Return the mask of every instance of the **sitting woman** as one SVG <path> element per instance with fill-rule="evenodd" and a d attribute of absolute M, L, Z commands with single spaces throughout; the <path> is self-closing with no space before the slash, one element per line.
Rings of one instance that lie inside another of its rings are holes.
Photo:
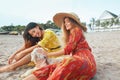
<path fill-rule="evenodd" d="M 14 70 L 19 67 L 23 65 L 27 64 L 31 61 L 31 57 L 30 53 L 36 48 L 40 47 L 47 51 L 48 52 L 53 52 L 59 50 L 61 46 L 58 37 L 57 39 L 57 35 L 52 31 L 48 29 L 44 30 L 40 27 L 40 25 L 34 22 L 30 22 L 26 27 L 26 28 L 23 35 L 24 41 L 24 45 L 16 52 L 9 57 L 8 62 L 9 64 L 5 66 L 1 67 L 0 68 L 0 73 L 3 72 L 11 71 Z"/>
<path fill-rule="evenodd" d="M 96 73 L 96 63 L 93 55 L 92 54 L 91 49 L 88 44 L 83 33 L 84 30 L 84 32 L 88 29 L 80 23 L 80 20 L 78 16 L 74 13 L 57 13 L 53 18 L 53 20 L 57 26 L 58 26 L 63 30 L 65 42 L 66 45 L 65 48 L 55 52 L 50 52 L 49 54 L 46 52 L 47 57 L 55 56 L 66 55 L 72 55 L 62 60 L 58 63 L 51 64 L 41 67 L 35 71 L 30 75 L 27 77 L 23 79 L 26 80 L 59 80 L 90 80 Z"/>

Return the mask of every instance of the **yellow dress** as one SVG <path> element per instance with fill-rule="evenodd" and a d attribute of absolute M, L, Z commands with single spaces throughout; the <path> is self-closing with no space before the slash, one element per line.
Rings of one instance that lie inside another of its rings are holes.
<path fill-rule="evenodd" d="M 52 30 L 48 29 L 47 28 L 44 32 L 43 39 L 36 44 L 38 45 L 48 52 L 53 52 L 61 49 L 61 45 L 59 40 L 57 36 Z M 30 66 L 35 66 L 34 62 L 31 62 L 27 65 Z"/>
<path fill-rule="evenodd" d="M 60 44 L 59 40 L 57 36 L 52 30 L 46 29 L 44 33 L 43 38 L 42 40 L 38 42 L 38 45 L 44 49 L 48 52 L 51 52 L 59 50 L 61 45 Z"/>

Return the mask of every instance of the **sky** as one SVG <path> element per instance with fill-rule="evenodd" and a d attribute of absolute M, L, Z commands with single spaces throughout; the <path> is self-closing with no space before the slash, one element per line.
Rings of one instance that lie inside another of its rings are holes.
<path fill-rule="evenodd" d="M 117 15 L 119 15 L 120 13 L 120 0 L 0 0 L 0 26 L 11 25 L 26 25 L 30 22 L 46 23 L 49 19 L 50 20 L 52 21 L 52 17 L 57 13 L 62 12 L 72 12 L 76 13 L 79 17 L 82 23 L 83 22 L 89 23 L 91 18 L 93 18 L 98 19 L 102 13 L 106 10 L 107 10 Z"/>

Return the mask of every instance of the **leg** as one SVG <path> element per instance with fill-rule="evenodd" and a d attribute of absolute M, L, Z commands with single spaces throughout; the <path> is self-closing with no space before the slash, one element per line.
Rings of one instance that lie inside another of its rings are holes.
<path fill-rule="evenodd" d="M 28 70 L 20 76 L 22 79 L 27 77 L 31 75 L 33 71 L 37 70 L 37 68 L 35 67 L 33 68 Z"/>
<path fill-rule="evenodd" d="M 28 63 L 31 61 L 31 57 L 29 53 L 28 55 L 27 55 L 18 61 L 12 64 L 1 67 L 0 68 L 0 72 L 6 72 L 14 70 L 18 67 L 19 67 Z"/>
<path fill-rule="evenodd" d="M 55 79 L 61 80 L 65 80 L 63 79 L 70 80 L 74 80 L 72 79 L 78 80 L 78 78 L 76 78 L 82 74 L 79 72 L 78 72 L 80 68 L 81 64 L 80 60 L 76 60 L 72 57 L 65 59 L 58 65 L 60 66 L 57 66 L 50 76 L 46 79 L 49 80 L 57 80 Z M 84 80 L 89 80 L 87 79 L 86 79 Z"/>
<path fill-rule="evenodd" d="M 23 58 L 25 56 L 29 54 L 24 54 L 21 52 L 17 54 L 16 53 L 15 60 L 17 61 Z"/>
<path fill-rule="evenodd" d="M 90 78 L 94 76 L 92 76 L 94 73 L 92 69 L 91 70 L 91 65 L 85 60 L 80 60 L 76 58 L 70 58 L 72 59 L 66 58 L 68 59 L 64 59 L 62 63 L 59 64 L 59 66 L 57 66 L 50 76 L 46 79 L 49 80 L 57 80 L 55 79 L 61 80 L 65 80 L 63 79 L 68 80 L 90 80 Z"/>
<path fill-rule="evenodd" d="M 39 80 L 32 74 L 27 77 L 22 80 Z"/>

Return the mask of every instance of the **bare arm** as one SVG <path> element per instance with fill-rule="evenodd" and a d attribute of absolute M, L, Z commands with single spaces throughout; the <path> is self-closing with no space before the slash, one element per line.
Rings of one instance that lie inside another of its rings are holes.
<path fill-rule="evenodd" d="M 34 49 L 38 47 L 38 45 L 34 45 L 36 46 L 33 46 L 22 51 L 18 54 L 16 55 L 15 59 L 18 60 L 20 59 L 26 55 L 32 52 L 33 50 Z"/>
<path fill-rule="evenodd" d="M 15 55 L 24 50 L 25 50 L 25 45 L 24 43 L 20 49 L 19 49 L 8 58 L 8 62 L 10 65 L 13 61 L 15 57 Z"/>
<path fill-rule="evenodd" d="M 53 57 L 51 56 L 55 57 L 59 56 L 64 55 L 64 49 L 60 50 L 56 52 L 51 52 L 46 55 L 49 57 Z"/>
<path fill-rule="evenodd" d="M 10 64 L 14 61 L 12 60 L 16 60 L 16 61 L 20 59 L 27 54 L 31 52 L 34 48 L 39 47 L 36 45 L 26 49 L 24 44 L 21 48 L 9 57 L 8 62 Z"/>
<path fill-rule="evenodd" d="M 15 55 L 20 52 L 26 49 L 25 46 L 25 45 L 24 43 L 20 49 L 19 49 L 14 53 L 12 54 Z"/>

